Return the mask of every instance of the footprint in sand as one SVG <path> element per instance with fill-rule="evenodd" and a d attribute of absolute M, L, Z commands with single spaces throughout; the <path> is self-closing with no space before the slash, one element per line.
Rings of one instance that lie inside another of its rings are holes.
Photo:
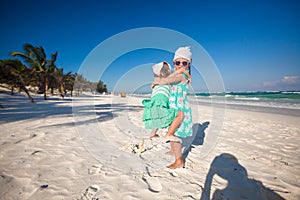
<path fill-rule="evenodd" d="M 82 195 L 80 200 L 92 200 L 93 198 L 97 193 L 100 189 L 98 185 L 91 185 L 93 186 L 89 186 Z"/>
<path fill-rule="evenodd" d="M 153 192 L 160 192 L 162 190 L 162 186 L 158 178 L 157 177 L 145 176 L 144 175 L 143 179 L 147 184 L 148 185 L 148 189 Z"/>
<path fill-rule="evenodd" d="M 183 176 L 188 172 L 187 169 L 188 168 L 179 168 L 173 169 L 167 168 L 165 169 L 167 173 L 168 172 L 171 176 L 176 177 L 180 176 L 178 175 L 183 175 Z"/>
<path fill-rule="evenodd" d="M 88 171 L 89 174 L 92 175 L 96 175 L 100 173 L 101 171 L 101 167 L 103 167 L 99 164 L 95 164 L 97 165 L 93 165 Z"/>

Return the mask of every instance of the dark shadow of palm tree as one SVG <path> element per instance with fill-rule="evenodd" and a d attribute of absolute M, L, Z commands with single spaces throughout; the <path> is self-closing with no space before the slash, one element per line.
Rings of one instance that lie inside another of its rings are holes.
<path fill-rule="evenodd" d="M 0 123 L 4 123 L 13 121 L 17 121 L 37 118 L 38 119 L 49 116 L 65 114 L 72 114 L 72 106 L 63 106 L 59 104 L 66 104 L 64 103 L 71 101 L 70 99 L 50 98 L 46 101 L 39 97 L 40 98 L 35 97 L 36 104 L 33 104 L 24 100 L 24 95 L 16 95 L 12 97 L 5 97 L 7 96 L 0 97 L 0 102 L 3 102 L 4 108 L 0 110 Z"/>
<path fill-rule="evenodd" d="M 183 154 L 183 156 L 184 160 L 185 160 L 191 150 L 196 146 L 198 146 L 203 145 L 205 136 L 205 129 L 208 127 L 209 123 L 210 122 L 204 122 L 203 124 L 197 123 L 193 124 L 192 128 L 193 132 L 192 136 L 191 137 L 187 137 L 182 139 L 182 148 L 184 149 Z"/>
<path fill-rule="evenodd" d="M 47 127 L 52 126 L 50 127 L 59 126 L 70 126 L 87 124 L 99 122 L 103 122 L 111 120 L 115 117 L 118 117 L 118 112 L 127 111 L 125 110 L 132 112 L 137 112 L 141 109 L 140 106 L 129 106 L 125 104 L 98 104 L 94 106 L 76 106 L 77 112 L 76 110 L 76 115 L 77 117 L 76 122 L 71 122 L 61 123 L 54 125 L 49 125 L 39 126 L 42 127 Z M 84 121 L 84 116 L 88 116 L 93 114 L 97 115 L 96 116 L 96 118 L 85 120 Z M 81 116 L 83 116 L 82 118 L 81 120 Z M 60 108 L 61 110 L 61 105 Z"/>
<path fill-rule="evenodd" d="M 237 158 L 232 155 L 227 153 L 223 153 L 215 158 L 211 164 L 209 171 L 206 177 L 206 179 L 202 193 L 201 200 L 206 200 L 213 199 L 211 200 L 228 199 L 237 200 L 241 199 L 268 200 L 283 200 L 284 198 L 279 195 L 272 190 L 264 186 L 262 182 L 257 180 L 248 178 L 247 170 L 243 166 L 239 164 Z M 227 186 L 223 189 L 216 189 L 211 199 L 210 197 L 213 178 L 216 175 L 227 181 Z"/>
<path fill-rule="evenodd" d="M 71 116 L 74 112 L 74 108 L 71 103 L 66 105 L 66 102 L 70 102 L 73 100 L 71 99 L 50 98 L 46 101 L 41 98 L 35 98 L 36 103 L 34 104 L 24 101 L 24 95 L 16 95 L 12 97 L 10 96 L 4 96 L 0 97 L 0 103 L 4 102 L 5 104 L 4 108 L 0 110 L 0 124 L 9 122 L 14 121 L 26 120 L 31 119 L 40 119 L 45 117 L 54 116 L 66 115 Z M 75 107 L 77 116 L 78 116 L 76 123 L 79 124 L 86 124 L 111 120 L 118 116 L 118 112 L 123 112 L 121 111 L 127 110 L 131 112 L 138 112 L 143 108 L 140 106 L 129 106 L 125 104 L 121 103 L 116 103 L 114 104 L 98 104 L 94 106 L 92 105 L 81 105 Z M 49 125 L 52 126 L 74 126 L 74 122 L 67 122 L 65 123 L 61 123 L 54 125 Z M 95 119 L 84 120 L 84 118 L 80 119 L 80 116 L 87 116 L 92 114 L 96 115 Z M 47 124 L 41 124 L 41 127 L 48 126 Z"/>

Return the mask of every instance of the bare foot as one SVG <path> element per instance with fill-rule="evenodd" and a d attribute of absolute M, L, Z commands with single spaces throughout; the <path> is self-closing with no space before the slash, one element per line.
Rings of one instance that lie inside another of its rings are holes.
<path fill-rule="evenodd" d="M 184 168 L 184 163 L 182 159 L 183 158 L 177 158 L 179 159 L 175 159 L 177 160 L 172 164 L 168 166 L 168 168 L 173 169 L 180 168 Z"/>
<path fill-rule="evenodd" d="M 163 137 L 166 139 L 171 137 L 175 135 L 169 134 L 167 134 Z"/>
<path fill-rule="evenodd" d="M 171 155 L 172 156 L 176 154 L 174 152 L 170 150 L 171 151 L 166 152 L 167 155 Z"/>
<path fill-rule="evenodd" d="M 164 138 L 166 142 L 170 141 L 174 142 L 178 142 L 182 143 L 182 140 L 178 137 L 173 135 L 169 136 L 170 135 L 165 135 Z"/>
<path fill-rule="evenodd" d="M 180 168 L 184 168 L 184 163 L 179 164 L 175 162 L 175 163 L 172 164 L 168 166 L 168 168 L 173 169 Z"/>

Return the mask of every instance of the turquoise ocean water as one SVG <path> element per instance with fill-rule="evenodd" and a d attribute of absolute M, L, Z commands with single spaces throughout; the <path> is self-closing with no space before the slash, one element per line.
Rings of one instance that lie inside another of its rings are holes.
<path fill-rule="evenodd" d="M 265 92 L 259 92 L 255 91 L 257 92 L 236 92 L 216 93 L 211 93 L 213 94 L 207 93 L 195 93 L 196 96 L 201 96 L 205 97 L 212 96 L 225 96 L 226 98 L 233 99 L 255 100 L 294 100 L 299 101 L 300 99 L 300 91 L 285 91 Z"/>
<path fill-rule="evenodd" d="M 255 102 L 270 103 L 270 106 L 272 103 L 276 103 L 279 107 L 281 103 L 282 105 L 283 106 L 299 106 L 300 102 L 300 91 L 286 91 L 264 92 L 260 92 L 254 91 L 256 92 L 237 92 L 215 93 L 198 93 L 192 94 L 192 96 L 196 96 L 201 98 L 211 98 L 213 97 L 218 98 L 216 97 L 224 98 L 228 101 L 245 102 Z"/>
<path fill-rule="evenodd" d="M 253 92 L 237 92 L 215 93 L 200 93 L 190 94 L 190 98 L 192 102 L 197 103 L 216 104 L 214 105 L 222 104 L 226 104 L 227 107 L 234 108 L 251 110 L 256 111 L 261 111 L 270 112 L 300 116 L 300 91 L 270 91 L 260 92 L 257 91 Z"/>
<path fill-rule="evenodd" d="M 263 112 L 284 114 L 298 116 L 300 117 L 300 91 L 266 91 L 262 92 L 258 91 L 252 92 L 237 92 L 215 93 L 195 93 L 189 94 L 189 100 L 191 104 L 223 107 L 225 106 L 228 108 L 247 110 L 252 111 Z M 145 98 L 150 98 L 151 94 L 148 93 L 138 94 L 134 95 Z"/>

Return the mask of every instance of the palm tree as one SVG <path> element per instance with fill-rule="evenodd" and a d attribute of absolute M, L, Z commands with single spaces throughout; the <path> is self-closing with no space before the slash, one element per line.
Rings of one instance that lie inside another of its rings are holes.
<path fill-rule="evenodd" d="M 107 93 L 107 89 L 106 84 L 105 84 L 100 80 L 97 84 L 97 90 L 96 88 L 97 92 L 102 93 L 104 92 Z"/>
<path fill-rule="evenodd" d="M 27 88 L 25 87 L 29 84 L 30 80 L 30 70 L 18 60 L 14 59 L 15 60 L 1 60 L 0 62 L 1 70 L 2 77 L 1 75 L 1 80 L 6 82 L 6 83 L 11 85 L 11 94 L 13 94 L 14 87 L 18 87 L 26 93 L 29 99 L 34 104 L 34 100 L 31 96 Z"/>
<path fill-rule="evenodd" d="M 58 69 L 55 63 L 57 58 L 57 52 L 55 52 L 55 53 L 51 55 L 51 60 L 47 60 L 48 65 L 44 71 L 45 71 L 45 76 L 44 78 L 45 82 L 44 89 L 46 94 L 48 93 L 48 89 L 51 88 L 51 92 L 53 95 L 54 88 L 60 88 L 60 84 L 59 81 L 61 74 L 61 73 L 63 69 Z"/>
<path fill-rule="evenodd" d="M 77 95 L 78 96 L 84 91 L 85 87 L 86 86 L 88 81 L 84 78 L 82 74 L 77 74 L 74 81 L 74 88 L 77 92 L 76 96 Z"/>
<path fill-rule="evenodd" d="M 11 66 L 10 66 L 4 63 L 7 61 L 1 60 L 0 63 L 0 83 L 4 83 L 9 85 L 11 93 L 11 95 L 14 95 L 14 90 L 16 86 L 15 79 L 16 78 L 12 75 L 11 70 Z"/>
<path fill-rule="evenodd" d="M 65 91 L 64 86 L 64 79 L 63 68 L 54 68 L 54 70 L 49 73 L 49 87 L 51 90 L 51 94 L 54 94 L 54 89 L 58 89 L 59 92 L 62 98 L 64 98 L 65 93 L 63 92 Z"/>
<path fill-rule="evenodd" d="M 25 44 L 23 47 L 24 53 L 20 52 L 11 52 L 10 55 L 19 57 L 23 59 L 29 66 L 38 78 L 38 82 L 39 90 L 44 94 L 44 98 L 46 101 L 47 97 L 49 82 L 49 78 L 51 78 L 52 74 L 56 67 L 55 63 L 57 56 L 57 52 L 56 52 L 51 56 L 51 60 L 47 60 L 46 58 L 46 54 L 42 46 L 38 47 L 35 47 L 30 44 Z"/>
<path fill-rule="evenodd" d="M 73 96 L 73 92 L 75 80 L 77 75 L 77 73 L 73 74 L 71 72 L 67 72 L 69 73 L 63 75 L 63 81 L 64 91 L 65 95 L 67 92 L 67 90 L 69 90 L 71 94 L 71 98 Z"/>

